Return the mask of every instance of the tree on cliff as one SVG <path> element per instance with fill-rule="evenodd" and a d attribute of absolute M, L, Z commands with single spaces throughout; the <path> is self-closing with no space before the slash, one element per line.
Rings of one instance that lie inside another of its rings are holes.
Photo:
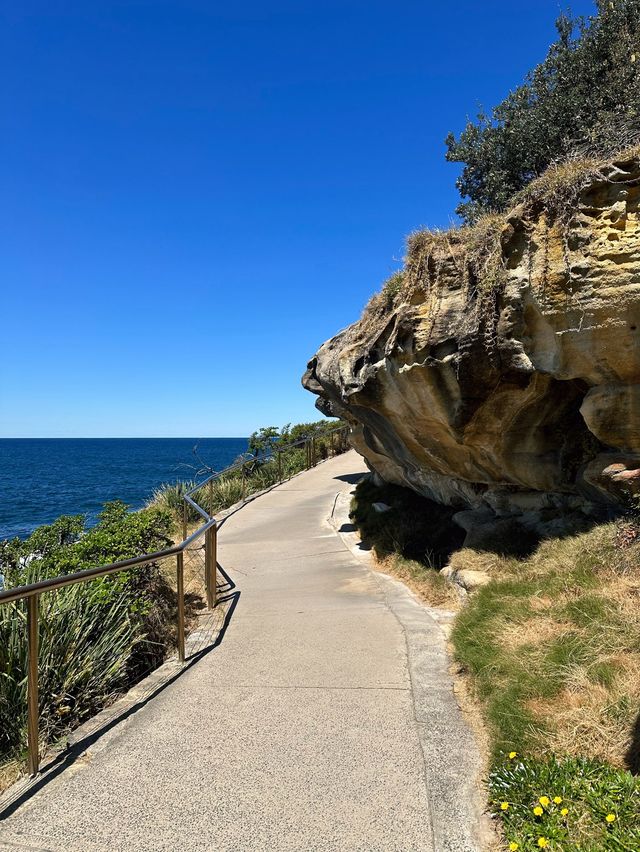
<path fill-rule="evenodd" d="M 557 21 L 558 40 L 552 44 L 545 60 L 528 74 L 524 82 L 488 114 L 481 113 L 475 122 L 469 122 L 458 138 L 451 134 L 447 137 L 447 160 L 466 164 L 456 184 L 464 200 L 456 210 L 468 222 L 474 221 L 482 212 L 503 210 L 515 193 L 544 171 L 550 164 L 574 153 L 605 154 L 640 140 L 640 0 L 597 0 L 598 14 L 586 19 L 561 15 Z"/>

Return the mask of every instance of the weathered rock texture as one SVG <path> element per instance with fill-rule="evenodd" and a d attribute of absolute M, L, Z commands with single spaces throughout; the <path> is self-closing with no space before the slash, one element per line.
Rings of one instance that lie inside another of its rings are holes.
<path fill-rule="evenodd" d="M 475 519 L 516 514 L 544 532 L 573 514 L 591 514 L 620 504 L 640 478 L 640 160 L 633 156 L 580 177 L 569 175 L 574 184 L 535 194 L 500 220 L 445 234 L 414 234 L 409 240 L 405 270 L 371 301 L 362 319 L 324 344 L 310 362 L 302 384 L 320 397 L 316 406 L 353 424 L 353 445 L 383 480 L 408 486 L 423 495 L 467 510 L 459 521 L 473 527 Z"/>

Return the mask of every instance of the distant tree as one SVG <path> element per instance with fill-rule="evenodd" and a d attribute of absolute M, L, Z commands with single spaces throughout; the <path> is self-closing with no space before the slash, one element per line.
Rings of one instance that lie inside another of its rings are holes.
<path fill-rule="evenodd" d="M 280 438 L 280 428 L 273 426 L 263 427 L 251 434 L 248 443 L 248 453 L 257 457 L 268 454 L 278 442 Z"/>
<path fill-rule="evenodd" d="M 515 193 L 544 171 L 548 165 L 576 151 L 593 154 L 606 153 L 640 141 L 640 0 L 597 0 L 598 14 L 585 19 L 562 14 L 557 21 L 558 40 L 552 44 L 545 60 L 528 74 L 524 82 L 488 114 L 481 112 L 475 122 L 469 122 L 458 138 L 451 134 L 447 137 L 447 160 L 466 164 L 456 185 L 465 200 L 456 210 L 466 221 L 471 222 L 484 212 L 504 210 Z"/>
<path fill-rule="evenodd" d="M 263 427 L 251 434 L 248 443 L 248 453 L 257 458 L 268 455 L 276 446 L 283 446 L 314 436 L 321 436 L 335 428 L 339 424 L 334 420 L 323 420 L 309 423 L 302 423 L 293 425 L 289 423 L 280 428 L 273 426 Z"/>

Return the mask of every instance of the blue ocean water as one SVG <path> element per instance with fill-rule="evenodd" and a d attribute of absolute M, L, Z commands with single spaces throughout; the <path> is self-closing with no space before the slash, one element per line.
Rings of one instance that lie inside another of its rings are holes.
<path fill-rule="evenodd" d="M 38 526 L 49 523 L 62 514 L 86 514 L 90 524 L 107 500 L 121 499 L 134 509 L 142 508 L 157 486 L 162 483 L 195 478 L 200 463 L 193 453 L 195 443 L 201 461 L 218 471 L 229 465 L 247 449 L 247 438 L 145 438 L 135 439 L 103 438 L 97 439 L 0 439 L 0 539 L 17 536 L 26 537 Z"/>

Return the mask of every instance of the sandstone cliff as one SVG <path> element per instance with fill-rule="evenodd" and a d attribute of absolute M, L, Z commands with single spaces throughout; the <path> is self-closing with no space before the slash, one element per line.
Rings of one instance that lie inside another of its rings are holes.
<path fill-rule="evenodd" d="M 347 420 L 353 426 L 353 444 L 382 479 L 409 487 L 440 502 L 475 511 L 460 513 L 458 521 L 516 514 L 543 533 L 569 518 L 597 513 L 620 504 L 640 476 L 640 151 L 634 151 L 609 164 L 575 163 L 552 170 L 529 189 L 519 205 L 504 217 L 488 217 L 477 225 L 446 232 L 418 232 L 409 238 L 405 266 L 369 304 L 360 320 L 324 344 L 309 364 L 302 383 L 319 397 L 319 409 Z"/>

